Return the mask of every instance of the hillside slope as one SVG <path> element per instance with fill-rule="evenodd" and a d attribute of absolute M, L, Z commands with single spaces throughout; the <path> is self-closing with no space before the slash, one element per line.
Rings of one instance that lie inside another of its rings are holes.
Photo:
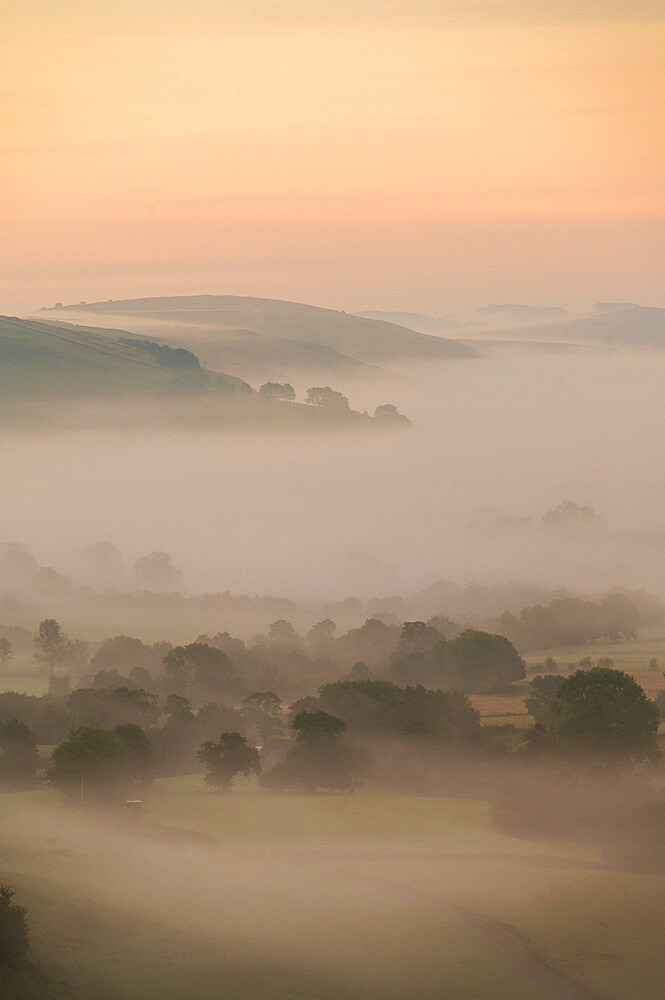
<path fill-rule="evenodd" d="M 40 397 L 57 395 L 71 397 L 160 395 L 174 380 L 174 370 L 139 348 L 108 335 L 109 331 L 86 327 L 0 316 L 0 392 L 6 396 Z M 226 388 L 233 391 L 250 388 L 232 376 L 220 376 Z M 127 336 L 126 331 L 116 331 L 117 336 Z"/>

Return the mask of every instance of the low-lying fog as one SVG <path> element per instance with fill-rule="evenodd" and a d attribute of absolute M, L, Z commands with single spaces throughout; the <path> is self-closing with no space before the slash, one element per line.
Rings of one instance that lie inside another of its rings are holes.
<path fill-rule="evenodd" d="M 548 352 L 544 349 L 495 347 L 476 360 L 405 364 L 383 381 L 360 382 L 342 378 L 334 386 L 348 395 L 353 408 L 370 411 L 388 400 L 414 420 L 414 430 L 380 431 L 374 428 L 333 433 L 265 434 L 158 429 L 2 432 L 3 539 L 25 542 L 43 564 L 75 574 L 75 557 L 82 545 L 99 540 L 114 541 L 128 562 L 155 549 L 166 549 L 185 573 L 183 589 L 228 590 L 322 599 L 410 592 L 441 578 L 490 584 L 515 579 L 594 589 L 616 584 L 662 589 L 662 543 L 647 535 L 664 529 L 665 484 L 662 468 L 664 374 L 661 354 L 575 349 Z M 467 524 L 496 515 L 535 519 L 565 498 L 593 507 L 613 537 L 580 538 L 565 544 L 536 528 L 466 531 Z M 300 400 L 309 385 L 292 378 Z"/>

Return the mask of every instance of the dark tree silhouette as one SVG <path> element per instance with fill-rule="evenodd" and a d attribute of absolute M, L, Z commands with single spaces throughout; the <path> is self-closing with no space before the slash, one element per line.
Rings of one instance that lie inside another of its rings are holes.
<path fill-rule="evenodd" d="M 204 742 L 197 754 L 197 758 L 207 768 L 206 782 L 219 790 L 228 790 L 239 773 L 248 778 L 251 774 L 260 774 L 260 762 L 257 750 L 249 745 L 245 737 L 238 732 L 223 733 L 217 742 L 211 740 Z"/>

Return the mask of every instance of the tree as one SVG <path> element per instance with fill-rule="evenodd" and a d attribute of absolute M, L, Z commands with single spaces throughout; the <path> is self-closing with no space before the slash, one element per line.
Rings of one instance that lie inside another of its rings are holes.
<path fill-rule="evenodd" d="M 54 619 L 44 619 L 40 623 L 38 632 L 34 639 L 38 649 L 37 659 L 48 669 L 50 679 L 53 678 L 56 667 L 62 666 L 68 661 L 71 649 L 71 643 L 62 630 L 58 621 Z"/>
<path fill-rule="evenodd" d="M 163 590 L 173 585 L 182 575 L 181 571 L 173 564 L 172 557 L 165 551 L 155 551 L 148 555 L 141 557 L 134 563 L 133 571 L 139 585 L 148 589 Z"/>
<path fill-rule="evenodd" d="M 649 699 L 638 683 L 624 671 L 595 667 L 587 671 L 576 671 L 561 682 L 550 708 L 549 732 L 561 747 L 577 755 L 613 759 L 652 759 L 658 756 L 656 739 L 659 722 L 658 706 Z"/>
<path fill-rule="evenodd" d="M 221 649 L 199 642 L 175 647 L 164 656 L 163 663 L 175 686 L 181 690 L 190 690 L 202 697 L 213 695 L 225 695 L 236 697 L 242 693 L 242 684 L 237 676 L 234 664 L 228 654 Z"/>
<path fill-rule="evenodd" d="M 0 886 L 0 966 L 16 967 L 26 955 L 29 949 L 27 914 L 26 909 L 12 902 L 14 894 L 9 885 L 4 884 Z"/>
<path fill-rule="evenodd" d="M 203 743 L 197 754 L 197 758 L 207 769 L 206 782 L 219 790 L 229 790 L 235 777 L 240 774 L 247 778 L 252 774 L 260 774 L 260 762 L 257 750 L 248 745 L 246 738 L 238 732 L 224 732 L 217 742 L 210 740 Z"/>
<path fill-rule="evenodd" d="M 238 709 L 214 702 L 206 702 L 198 711 L 196 715 L 196 722 L 199 744 L 203 740 L 213 739 L 219 732 L 243 731 L 244 719 L 243 714 Z"/>
<path fill-rule="evenodd" d="M 313 406 L 322 407 L 328 410 L 342 412 L 350 411 L 348 398 L 341 393 L 328 386 L 326 387 L 312 387 L 306 391 L 306 403 Z"/>
<path fill-rule="evenodd" d="M 531 682 L 529 689 L 529 693 L 525 699 L 525 706 L 527 710 L 534 718 L 536 724 L 545 725 L 549 720 L 551 705 L 562 683 L 562 679 L 559 675 L 547 674 L 534 677 Z"/>
<path fill-rule="evenodd" d="M 557 506 L 544 513 L 541 518 L 541 525 L 546 528 L 561 529 L 599 529 L 603 527 L 603 522 L 593 509 L 587 506 L 582 506 L 570 500 L 564 500 Z"/>
<path fill-rule="evenodd" d="M 608 596 L 600 602 L 602 630 L 604 635 L 612 641 L 617 641 L 621 639 L 636 639 L 640 616 L 636 607 L 630 599 L 622 594 L 616 593 Z"/>
<path fill-rule="evenodd" d="M 77 724 L 104 728 L 123 723 L 133 723 L 146 727 L 157 720 L 158 714 L 157 696 L 142 689 L 130 689 L 125 685 L 112 688 L 80 688 L 72 692 L 68 700 L 68 706 Z"/>
<path fill-rule="evenodd" d="M 242 701 L 242 712 L 248 727 L 254 726 L 260 739 L 264 742 L 280 731 L 282 727 L 281 706 L 281 699 L 273 691 L 255 692 Z"/>
<path fill-rule="evenodd" d="M 51 567 L 39 567 L 31 582 L 31 586 L 36 593 L 46 596 L 61 596 L 68 592 L 72 587 L 72 581 L 67 577 L 59 573 Z"/>
<path fill-rule="evenodd" d="M 473 707 L 465 695 L 458 691 L 448 692 L 428 690 L 420 685 L 405 688 L 382 720 L 382 729 L 408 739 L 418 738 L 433 743 L 462 743 L 479 739 L 481 734 L 479 713 Z"/>
<path fill-rule="evenodd" d="M 164 710 L 168 717 L 162 728 L 153 734 L 157 749 L 161 751 L 165 759 L 166 768 L 169 774 L 182 769 L 191 771 L 195 762 L 195 753 L 201 742 L 196 718 L 191 710 L 190 702 L 179 694 L 172 693 L 167 697 Z"/>
<path fill-rule="evenodd" d="M 510 641 L 503 636 L 492 634 L 474 629 L 466 629 L 455 638 L 450 645 L 457 663 L 458 686 L 467 691 L 480 691 L 489 693 L 501 691 L 514 681 L 522 679 L 526 676 L 526 664 Z"/>
<path fill-rule="evenodd" d="M 96 651 L 90 661 L 90 667 L 95 671 L 106 670 L 126 671 L 136 668 L 141 668 L 151 671 L 160 668 L 162 658 L 158 654 L 153 647 L 147 645 L 137 638 L 130 636 L 121 635 L 106 639 Z"/>
<path fill-rule="evenodd" d="M 116 726 L 113 731 L 120 737 L 124 748 L 123 761 L 125 777 L 131 780 L 137 780 L 146 781 L 150 778 L 152 769 L 152 748 L 150 740 L 142 728 L 134 723 L 125 723 Z"/>
<path fill-rule="evenodd" d="M 3 543 L 0 547 L 0 583 L 4 589 L 28 589 L 38 569 L 38 562 L 23 543 Z"/>
<path fill-rule="evenodd" d="M 318 709 L 312 712 L 300 711 L 290 724 L 295 733 L 295 744 L 289 751 L 285 761 L 275 766 L 262 783 L 266 788 L 301 787 L 310 793 L 316 789 L 345 791 L 353 789 L 360 779 L 364 763 L 359 751 L 346 745 L 341 738 L 346 729 L 345 721 Z"/>
<path fill-rule="evenodd" d="M 294 719 L 291 726 L 295 733 L 296 743 L 316 743 L 340 736 L 346 729 L 346 725 L 343 720 L 321 710 L 311 712 L 301 711 Z"/>
<path fill-rule="evenodd" d="M 122 577 L 124 568 L 121 554 L 112 543 L 105 541 L 99 541 L 85 546 L 81 552 L 80 563 L 86 578 L 96 584 L 109 585 L 115 585 Z"/>
<path fill-rule="evenodd" d="M 116 732 L 88 726 L 81 726 L 71 732 L 68 738 L 56 747 L 52 756 L 52 764 L 47 773 L 48 780 L 61 789 L 66 798 L 73 799 L 79 797 L 82 802 L 86 797 L 104 798 L 119 792 L 120 782 L 124 769 L 125 746 L 122 739 Z"/>
<path fill-rule="evenodd" d="M 191 704 L 188 699 L 175 693 L 172 693 L 167 696 L 164 707 L 164 711 L 168 716 L 172 716 L 185 713 L 191 714 Z"/>
<path fill-rule="evenodd" d="M 327 655 L 331 653 L 334 647 L 335 640 L 334 635 L 337 626 L 332 619 L 328 618 L 314 624 L 307 634 L 307 645 L 315 655 Z"/>
<path fill-rule="evenodd" d="M 263 395 L 275 398 L 292 401 L 296 399 L 296 393 L 292 386 L 288 383 L 281 384 L 274 382 L 267 382 L 260 386 L 259 392 Z"/>
<path fill-rule="evenodd" d="M 7 638 L 0 638 L 0 662 L 3 673 L 6 668 L 7 661 L 13 656 L 12 644 Z"/>
<path fill-rule="evenodd" d="M 399 412 L 394 404 L 387 403 L 377 406 L 374 412 L 374 419 L 382 423 L 395 424 L 405 426 L 412 426 L 411 420 L 407 417 Z"/>
<path fill-rule="evenodd" d="M 291 623 L 284 619 L 280 619 L 270 624 L 268 632 L 268 640 L 271 644 L 290 646 L 295 648 L 300 646 L 301 640 L 298 634 Z"/>
<path fill-rule="evenodd" d="M 0 724 L 0 782 L 9 785 L 21 785 L 30 781 L 35 777 L 40 760 L 34 735 L 26 724 L 14 717 Z"/>

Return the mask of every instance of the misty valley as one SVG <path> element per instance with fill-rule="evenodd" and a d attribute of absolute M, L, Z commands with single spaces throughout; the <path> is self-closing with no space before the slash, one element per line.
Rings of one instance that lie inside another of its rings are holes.
<path fill-rule="evenodd" d="M 619 302 L 576 317 L 562 309 L 493 306 L 458 324 L 415 313 L 349 313 L 275 300 L 214 295 L 63 305 L 0 321 L 3 524 L 0 546 L 0 985 L 10 1000 L 200 998 L 422 998 L 660 998 L 665 880 L 665 611 L 661 469 L 663 311 Z"/>

